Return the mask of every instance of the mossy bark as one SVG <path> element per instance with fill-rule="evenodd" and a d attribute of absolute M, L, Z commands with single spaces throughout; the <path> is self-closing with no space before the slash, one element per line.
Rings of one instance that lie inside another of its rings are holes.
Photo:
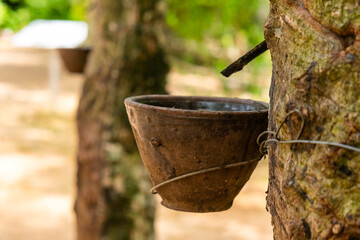
<path fill-rule="evenodd" d="M 79 105 L 77 117 L 79 139 L 78 158 L 78 172 L 77 181 L 78 189 L 75 207 L 77 218 L 78 240 L 121 239 L 127 239 L 146 240 L 154 238 L 154 229 L 153 225 L 155 203 L 153 197 L 149 195 L 150 184 L 138 156 L 134 139 L 127 118 L 123 101 L 127 96 L 154 93 L 164 93 L 165 79 L 168 69 L 168 65 L 165 59 L 160 40 L 164 22 L 164 11 L 165 6 L 163 0 L 92 0 L 89 9 L 89 17 L 92 47 L 92 51 L 86 71 L 86 78 Z"/>
<path fill-rule="evenodd" d="M 270 0 L 271 10 L 265 25 L 265 38 L 271 53 L 273 65 L 273 76 L 270 93 L 271 100 L 269 130 L 276 130 L 287 113 L 294 109 L 299 109 L 305 118 L 305 128 L 300 138 L 344 143 L 350 145 L 360 147 L 360 2 L 355 0 L 277 0 Z M 275 239 L 360 239 L 360 154 L 355 152 L 336 147 L 302 144 L 293 145 L 272 143 L 269 147 L 269 159 L 270 171 L 267 207 L 271 214 Z M 300 125 L 300 119 L 292 114 L 280 132 L 280 138 L 285 141 L 295 138 Z"/>

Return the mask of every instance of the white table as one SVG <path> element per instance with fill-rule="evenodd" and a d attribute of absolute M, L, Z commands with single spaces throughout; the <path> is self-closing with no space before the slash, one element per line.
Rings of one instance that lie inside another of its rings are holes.
<path fill-rule="evenodd" d="M 34 48 L 41 48 L 50 49 L 49 72 L 49 80 L 50 100 L 55 104 L 59 87 L 61 67 L 60 57 L 56 49 L 59 48 L 74 48 L 79 46 L 86 40 L 88 33 L 88 27 L 87 23 L 80 21 L 56 20 L 34 20 L 14 35 L 12 42 L 15 47 Z"/>

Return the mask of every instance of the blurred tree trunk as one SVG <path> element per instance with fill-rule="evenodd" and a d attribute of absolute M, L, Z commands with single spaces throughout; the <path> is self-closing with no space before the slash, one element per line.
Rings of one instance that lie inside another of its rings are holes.
<path fill-rule="evenodd" d="M 133 137 L 127 118 L 123 101 L 127 96 L 154 93 L 164 93 L 165 78 L 168 71 L 168 66 L 159 40 L 164 22 L 164 12 L 166 6 L 162 0 L 92 0 L 89 7 L 90 38 L 93 46 L 86 72 L 86 78 L 79 105 L 77 117 L 79 140 L 78 156 L 77 197 L 75 207 L 77 218 L 78 240 L 123 239 L 149 240 L 154 238 L 154 229 L 153 225 L 155 206 L 154 198 L 149 195 L 150 184 L 139 159 Z"/>
<path fill-rule="evenodd" d="M 265 26 L 265 37 L 273 60 L 273 78 L 270 92 L 271 104 L 269 128 L 273 130 L 277 129 L 287 113 L 294 109 L 299 109 L 305 117 L 306 125 L 300 138 L 344 143 L 350 145 L 360 147 L 360 1 L 338 0 L 279 0 L 271 0 L 271 10 Z M 355 152 L 336 147 L 302 144 L 293 145 L 271 143 L 269 151 L 269 159 L 270 171 L 267 207 L 271 214 L 275 239 L 344 239 L 351 240 L 360 239 L 360 154 Z M 280 133 L 280 139 L 285 140 L 294 139 L 300 126 L 300 118 L 294 115 L 289 117 Z"/>

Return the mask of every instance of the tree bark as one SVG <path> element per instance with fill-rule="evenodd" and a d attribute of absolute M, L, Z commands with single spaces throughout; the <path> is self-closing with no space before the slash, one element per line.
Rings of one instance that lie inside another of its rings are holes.
<path fill-rule="evenodd" d="M 273 76 L 270 93 L 271 100 L 269 126 L 269 130 L 276 130 L 288 112 L 294 109 L 299 109 L 305 118 L 305 127 L 300 139 L 306 139 L 339 142 L 360 148 L 360 2 L 349 0 L 291 0 L 271 0 L 270 13 L 265 24 L 265 38 L 271 53 L 273 65 Z M 304 144 L 291 145 L 271 143 L 269 147 L 269 189 L 267 199 L 267 209 L 271 212 L 274 231 L 274 239 L 360 239 L 360 154 L 355 152 L 336 147 Z M 285 140 L 294 139 L 299 131 L 300 118 L 292 114 L 280 132 L 280 139 Z"/>
<path fill-rule="evenodd" d="M 164 93 L 165 79 L 168 70 L 168 66 L 159 39 L 163 28 L 165 6 L 163 0 L 92 0 L 90 4 L 89 16 L 92 50 L 87 68 L 83 92 L 80 100 L 77 117 L 79 140 L 77 160 L 78 164 L 77 183 L 78 189 L 75 207 L 77 218 L 77 231 L 79 240 L 120 239 L 127 239 L 146 240 L 154 238 L 154 199 L 149 195 L 150 183 L 138 156 L 134 139 L 127 119 L 123 101 L 127 96 L 154 93 Z"/>

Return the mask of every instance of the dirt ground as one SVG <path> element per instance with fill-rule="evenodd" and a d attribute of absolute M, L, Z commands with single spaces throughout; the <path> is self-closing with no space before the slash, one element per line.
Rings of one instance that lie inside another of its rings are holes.
<path fill-rule="evenodd" d="M 0 45 L 0 171 L 0 240 L 75 240 L 73 203 L 75 194 L 75 177 L 76 165 L 75 160 L 76 136 L 74 116 L 84 76 L 77 74 L 70 74 L 62 67 L 58 92 L 56 96 L 49 91 L 49 64 L 51 57 L 50 50 L 15 49 Z M 270 216 L 265 209 L 265 193 L 267 186 L 267 162 L 262 160 L 248 183 L 236 199 L 232 208 L 226 212 L 206 214 L 183 213 L 167 209 L 159 205 L 157 212 L 156 230 L 158 240 L 196 239 L 261 240 L 272 239 Z M 221 87 L 215 77 L 175 72 L 170 72 L 168 89 L 173 93 L 182 94 L 192 94 L 202 87 L 202 92 L 208 95 L 216 95 Z"/>

